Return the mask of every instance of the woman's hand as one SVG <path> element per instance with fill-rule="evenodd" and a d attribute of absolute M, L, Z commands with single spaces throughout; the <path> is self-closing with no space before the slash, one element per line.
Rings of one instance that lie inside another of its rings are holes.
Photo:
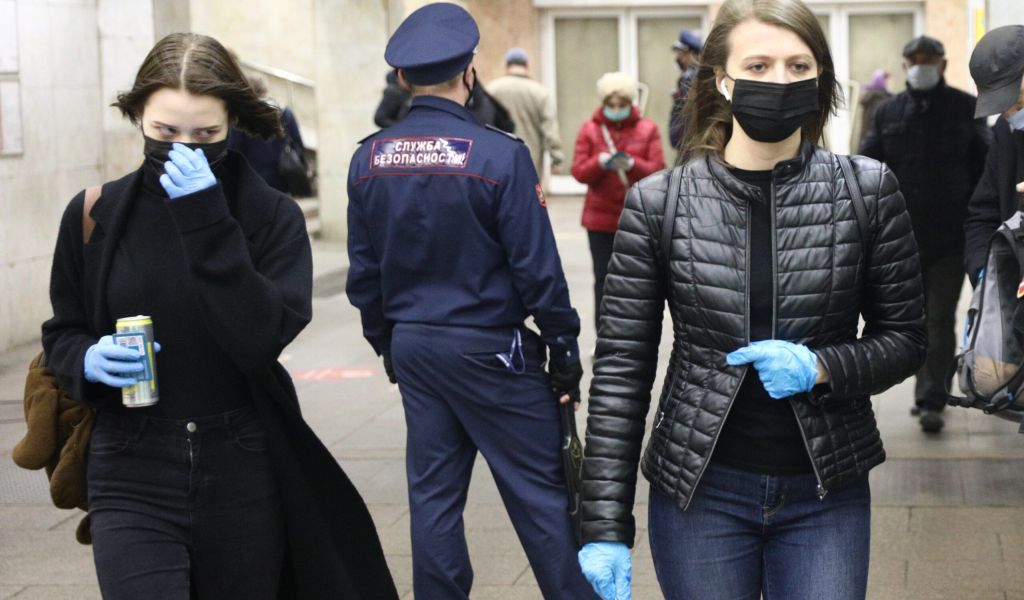
<path fill-rule="evenodd" d="M 584 575 L 591 584 L 598 595 L 604 600 L 631 600 L 631 556 L 628 547 L 620 542 L 593 542 L 584 545 L 578 554 L 579 564 Z"/>
<path fill-rule="evenodd" d="M 771 398 L 779 399 L 810 391 L 820 378 L 825 380 L 828 372 L 819 367 L 817 356 L 805 346 L 780 340 L 765 340 L 754 342 L 727 355 L 726 359 L 728 364 L 734 366 L 752 363 Z"/>
<path fill-rule="evenodd" d="M 98 342 L 87 349 L 84 360 L 84 375 L 87 380 L 94 383 L 101 383 L 111 387 L 120 388 L 128 387 L 137 384 L 136 375 L 146 370 L 140 354 L 135 350 L 115 344 L 112 335 L 102 336 Z"/>
<path fill-rule="evenodd" d="M 166 172 L 161 176 L 159 181 L 172 200 L 216 185 L 217 180 L 214 176 L 202 149 L 193 150 L 182 144 L 175 143 L 167 156 L 171 159 L 165 163 Z"/>

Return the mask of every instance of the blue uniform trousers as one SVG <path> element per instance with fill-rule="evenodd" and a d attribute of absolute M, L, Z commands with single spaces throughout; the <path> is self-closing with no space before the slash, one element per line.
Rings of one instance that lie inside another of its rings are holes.
<path fill-rule="evenodd" d="M 543 345 L 536 335 L 522 327 L 523 356 L 510 351 L 514 327 L 487 329 L 398 323 L 394 328 L 391 347 L 394 368 L 403 399 L 408 431 L 406 460 L 411 518 L 414 590 L 417 600 L 469 598 L 473 575 L 466 543 L 462 517 L 476 453 L 479 449 L 489 465 L 506 508 L 546 599 L 596 598 L 578 566 L 567 506 L 567 498 L 561 462 L 557 402 L 547 386 L 543 369 Z M 513 372 L 496 354 L 512 354 Z"/>

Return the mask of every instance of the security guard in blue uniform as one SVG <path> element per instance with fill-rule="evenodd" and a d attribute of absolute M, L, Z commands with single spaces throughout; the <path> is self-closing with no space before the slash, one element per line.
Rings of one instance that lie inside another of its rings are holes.
<path fill-rule="evenodd" d="M 545 598 L 596 598 L 578 567 L 560 455 L 558 401 L 578 401 L 581 372 L 577 341 L 581 322 L 572 306 L 538 178 L 527 147 L 515 137 L 480 125 L 464 107 L 476 79 L 471 63 L 480 35 L 470 14 L 455 4 L 434 2 L 412 13 L 391 37 L 384 56 L 415 93 L 406 119 L 363 140 L 351 162 L 349 180 L 348 298 L 361 312 L 364 334 L 401 390 L 407 423 L 407 466 L 412 532 L 414 587 L 416 598 L 468 598 L 473 577 L 461 519 L 477 450 L 485 457 Z M 523 325 L 529 315 L 540 329 L 539 335 Z"/>

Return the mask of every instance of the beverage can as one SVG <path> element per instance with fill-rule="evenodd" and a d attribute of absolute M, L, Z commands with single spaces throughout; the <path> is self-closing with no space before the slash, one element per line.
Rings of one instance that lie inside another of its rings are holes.
<path fill-rule="evenodd" d="M 118 319 L 116 325 L 116 332 L 113 338 L 115 344 L 134 350 L 141 356 L 144 366 L 144 370 L 136 375 L 136 384 L 122 389 L 122 399 L 124 406 L 132 408 L 150 406 L 156 404 L 159 400 L 155 362 L 153 326 L 152 317 L 140 315 L 132 317 Z"/>

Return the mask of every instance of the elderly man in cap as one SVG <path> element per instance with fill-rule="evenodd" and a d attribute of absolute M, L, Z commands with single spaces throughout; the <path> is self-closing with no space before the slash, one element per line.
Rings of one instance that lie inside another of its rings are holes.
<path fill-rule="evenodd" d="M 925 362 L 916 375 L 914 414 L 925 433 L 937 433 L 944 427 L 942 412 L 947 402 L 952 364 L 956 350 L 955 313 L 964 278 L 963 259 L 964 235 L 963 224 L 966 217 L 967 203 L 984 167 L 989 135 L 984 119 L 975 119 L 975 97 L 946 84 L 944 78 L 946 63 L 944 47 L 939 40 L 922 35 L 910 41 L 903 48 L 903 65 L 907 80 L 907 89 L 877 107 L 861 145 L 860 153 L 887 163 L 898 178 L 911 219 L 920 254 L 926 303 L 929 346 Z"/>
<path fill-rule="evenodd" d="M 1000 115 L 992 128 L 994 136 L 982 177 L 969 203 L 966 227 L 965 265 L 972 284 L 976 285 L 986 262 L 989 240 L 1001 223 L 1022 208 L 1020 202 L 1024 193 L 1024 25 L 1013 25 L 997 28 L 987 33 L 980 41 L 973 52 L 968 65 L 979 92 L 976 116 Z"/>
<path fill-rule="evenodd" d="M 672 94 L 673 104 L 670 114 L 669 133 L 670 144 L 677 149 L 683 137 L 685 120 L 682 113 L 691 84 L 696 75 L 703 43 L 695 34 L 686 29 L 682 29 L 677 40 L 672 45 L 676 58 L 676 63 L 681 72 L 675 89 Z"/>
<path fill-rule="evenodd" d="M 582 371 L 577 342 L 581 322 L 572 306 L 541 189 L 528 149 L 520 140 L 501 131 L 480 125 L 464 107 L 477 80 L 472 64 L 480 33 L 470 14 L 453 3 L 431 3 L 411 13 L 390 38 L 384 56 L 415 96 L 404 120 L 363 140 L 351 163 L 349 179 L 348 298 L 361 312 L 364 336 L 383 359 L 385 370 L 401 392 L 407 425 L 407 470 L 412 539 L 414 592 L 417 598 L 468 599 L 473 578 L 463 525 L 463 513 L 475 458 L 479 451 L 488 463 L 544 597 L 566 599 L 595 597 L 578 567 L 560 451 L 559 403 L 578 402 Z M 531 315 L 540 334 L 523 325 Z"/>
<path fill-rule="evenodd" d="M 487 88 L 491 95 L 509 111 L 514 122 L 516 135 L 522 139 L 530 151 L 537 172 L 542 178 L 544 173 L 544 155 L 546 151 L 550 158 L 552 174 L 559 174 L 564 160 L 558 125 L 551 96 L 545 87 L 530 77 L 528 56 L 524 49 L 518 48 L 510 48 L 505 55 L 506 75 L 488 83 Z"/>

